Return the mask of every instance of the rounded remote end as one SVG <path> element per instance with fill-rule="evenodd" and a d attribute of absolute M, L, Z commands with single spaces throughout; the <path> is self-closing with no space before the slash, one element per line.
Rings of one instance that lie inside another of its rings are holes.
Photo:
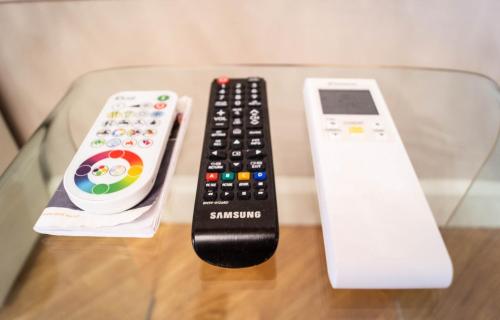
<path fill-rule="evenodd" d="M 203 260 L 210 264 L 221 267 L 230 268 L 241 268 L 253 266 L 261 263 L 269 259 L 274 253 L 277 247 L 279 238 L 277 229 L 265 230 L 239 232 L 232 230 L 228 233 L 221 230 L 193 234 L 192 239 L 193 247 L 198 256 Z"/>

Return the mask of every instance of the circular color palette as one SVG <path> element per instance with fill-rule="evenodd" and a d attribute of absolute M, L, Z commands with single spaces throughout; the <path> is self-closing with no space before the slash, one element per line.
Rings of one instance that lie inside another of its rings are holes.
<path fill-rule="evenodd" d="M 76 171 L 74 177 L 75 184 L 83 191 L 92 194 L 107 194 L 119 191 L 127 187 L 136 181 L 141 175 L 143 167 L 143 163 L 140 157 L 136 154 L 132 152 L 124 150 L 113 150 L 99 153 L 82 162 Z M 94 184 L 88 177 L 91 172 L 96 176 L 95 172 L 99 172 L 98 176 L 108 173 L 108 167 L 102 165 L 92 170 L 92 166 L 96 163 L 107 158 L 116 159 L 121 158 L 127 161 L 130 165 L 126 175 L 123 179 L 111 184 Z"/>

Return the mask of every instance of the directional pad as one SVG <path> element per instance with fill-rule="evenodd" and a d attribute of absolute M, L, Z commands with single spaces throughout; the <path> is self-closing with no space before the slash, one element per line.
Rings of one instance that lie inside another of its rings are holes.
<path fill-rule="evenodd" d="M 227 156 L 226 152 L 222 150 L 214 150 L 209 153 L 209 159 L 216 160 L 221 160 L 226 158 Z"/>
<path fill-rule="evenodd" d="M 265 155 L 264 151 L 256 149 L 250 149 L 252 150 L 247 150 L 246 155 L 247 158 L 250 159 L 262 159 Z"/>
<path fill-rule="evenodd" d="M 242 170 L 243 165 L 242 162 L 238 161 L 237 161 L 230 163 L 230 170 L 234 172 L 238 172 Z"/>
<path fill-rule="evenodd" d="M 241 149 L 242 147 L 242 141 L 240 139 L 236 139 L 231 142 L 231 147 L 234 149 Z"/>

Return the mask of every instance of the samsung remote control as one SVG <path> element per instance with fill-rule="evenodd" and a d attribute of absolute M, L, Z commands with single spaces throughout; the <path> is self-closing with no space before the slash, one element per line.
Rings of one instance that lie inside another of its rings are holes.
<path fill-rule="evenodd" d="M 72 202 L 81 209 L 97 214 L 110 214 L 119 212 L 129 209 L 141 201 L 150 191 L 154 183 L 165 148 L 176 114 L 177 95 L 170 91 L 128 91 L 115 94 L 109 98 L 66 170 L 64 177 L 64 186 Z"/>
<path fill-rule="evenodd" d="M 261 78 L 233 79 L 221 77 L 212 82 L 203 147 L 192 227 L 192 240 L 194 249 L 200 258 L 213 265 L 232 268 L 246 267 L 258 264 L 270 258 L 277 247 L 279 232 L 269 122 L 265 81 Z"/>

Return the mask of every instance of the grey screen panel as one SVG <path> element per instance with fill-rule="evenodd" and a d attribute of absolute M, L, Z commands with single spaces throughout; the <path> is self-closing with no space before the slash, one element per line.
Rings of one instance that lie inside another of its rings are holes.
<path fill-rule="evenodd" d="M 329 89 L 327 90 L 323 89 L 319 91 L 322 108 L 324 114 L 347 114 L 374 115 L 378 115 L 378 112 L 369 90 L 337 90 Z"/>

